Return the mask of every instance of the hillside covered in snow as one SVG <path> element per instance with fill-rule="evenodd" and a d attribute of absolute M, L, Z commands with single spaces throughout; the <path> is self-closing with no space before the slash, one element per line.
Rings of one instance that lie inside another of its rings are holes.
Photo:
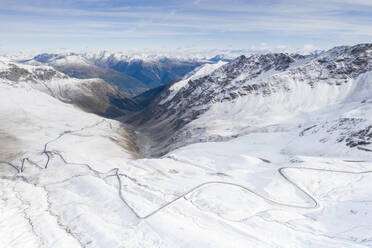
<path fill-rule="evenodd" d="M 109 117 L 113 117 L 122 116 L 129 112 L 135 111 L 139 109 L 137 104 L 131 99 L 117 90 L 117 89 L 101 79 L 97 78 L 89 79 L 82 79 L 72 78 L 48 66 L 38 66 L 20 64 L 3 58 L 0 62 L 0 78 L 4 84 L 15 87 L 22 88 L 32 88 L 48 94 L 64 102 L 73 104 L 81 108 L 86 111 Z"/>
<path fill-rule="evenodd" d="M 101 79 L 76 79 L 41 63 L 20 63 L 0 58 L 0 244 L 5 247 L 170 247 L 222 247 L 269 247 L 328 247 L 372 247 L 372 44 L 361 44 L 354 46 L 341 46 L 318 54 L 306 55 L 275 53 L 241 56 L 231 61 L 200 64 L 184 75 L 183 79 L 142 94 L 140 98 L 131 99 Z"/>
<path fill-rule="evenodd" d="M 96 53 L 65 53 L 53 54 L 45 53 L 34 56 L 32 59 L 20 60 L 20 62 L 33 65 L 49 65 L 55 69 L 75 78 L 84 79 L 99 78 L 104 80 L 123 92 L 131 96 L 135 96 L 149 89 L 174 82 L 180 80 L 183 76 L 202 64 L 209 63 L 214 63 L 214 59 L 211 60 L 198 58 L 154 56 L 146 55 L 130 55 L 123 53 L 112 53 L 104 51 Z"/>
<path fill-rule="evenodd" d="M 348 146 L 357 146 L 352 142 L 355 132 L 363 132 L 370 124 L 370 118 L 366 111 L 369 107 L 368 100 L 370 89 L 370 75 L 372 68 L 371 52 L 372 48 L 370 44 L 364 44 L 351 47 L 337 47 L 319 55 L 307 56 L 292 54 L 268 54 L 247 56 L 241 56 L 226 65 L 221 62 L 215 65 L 203 67 L 193 75 L 164 90 L 150 106 L 129 120 L 154 139 L 153 152 L 157 153 L 195 142 L 214 141 L 225 140 L 261 130 L 295 130 L 299 132 L 308 126 L 314 126 L 313 133 L 316 129 L 322 143 L 333 142 L 337 145 L 342 142 Z M 348 132 L 335 133 L 341 130 L 333 131 L 331 126 L 343 126 Z M 355 110 L 352 115 L 347 106 L 364 110 Z M 369 137 L 360 137 L 368 143 Z M 331 137 L 326 137 L 332 132 Z"/>

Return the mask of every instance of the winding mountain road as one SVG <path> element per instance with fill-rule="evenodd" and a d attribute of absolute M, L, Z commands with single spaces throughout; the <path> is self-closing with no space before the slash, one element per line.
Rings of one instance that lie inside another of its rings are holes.
<path fill-rule="evenodd" d="M 119 171 L 119 168 L 115 168 L 109 171 L 113 171 L 112 175 L 94 170 L 89 164 L 83 163 L 76 163 L 67 161 L 59 151 L 48 151 L 48 145 L 62 138 L 63 136 L 83 131 L 83 130 L 95 127 L 106 121 L 105 119 L 92 125 L 73 131 L 66 131 L 60 134 L 55 138 L 45 143 L 43 152 L 41 153 L 47 155 L 47 160 L 44 166 L 41 166 L 29 159 L 29 157 L 23 158 L 21 168 L 18 168 L 10 162 L 0 161 L 0 163 L 7 165 L 18 171 L 16 173 L 22 173 L 25 168 L 25 160 L 37 167 L 47 169 L 52 158 L 51 154 L 55 154 L 60 157 L 63 162 L 67 165 L 84 165 L 98 177 L 101 178 L 106 174 L 106 177 L 116 177 L 119 184 L 118 193 L 121 200 L 137 218 L 143 220 L 147 219 L 180 200 L 180 199 L 185 198 L 190 194 L 199 190 L 205 187 L 219 184 L 220 185 L 230 185 L 244 190 L 258 197 L 271 204 L 292 208 L 311 209 L 317 209 L 320 205 L 317 199 L 308 192 L 289 177 L 285 172 L 291 170 L 305 170 L 325 172 L 350 174 L 357 175 L 372 173 L 372 169 L 368 171 L 354 172 L 339 170 L 322 169 L 303 167 L 281 167 L 277 169 L 282 178 L 292 185 L 306 196 L 312 203 L 309 205 L 299 205 L 276 201 L 265 196 L 243 185 L 232 182 L 224 181 L 208 181 L 197 185 L 151 212 L 143 216 L 140 215 L 130 204 L 125 197 L 122 191 L 122 182 Z"/>

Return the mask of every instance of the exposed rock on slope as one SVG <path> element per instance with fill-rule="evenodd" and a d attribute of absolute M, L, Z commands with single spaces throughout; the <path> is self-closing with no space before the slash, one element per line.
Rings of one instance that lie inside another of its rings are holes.
<path fill-rule="evenodd" d="M 241 56 L 204 76 L 186 80 L 183 87 L 175 91 L 171 89 L 164 90 L 149 106 L 146 110 L 128 121 L 140 126 L 143 132 L 148 132 L 157 145 L 153 147 L 153 153 L 159 154 L 191 142 L 211 140 L 218 140 L 243 134 L 255 128 L 260 128 L 270 125 L 275 125 L 294 116 L 303 112 L 309 112 L 318 110 L 347 98 L 354 88 L 363 82 L 356 83 L 356 79 L 363 74 L 372 70 L 372 61 L 371 56 L 372 44 L 363 44 L 351 47 L 337 47 L 321 54 L 309 56 L 278 54 L 253 55 L 249 57 Z M 223 131 L 219 129 L 224 126 Z"/>
<path fill-rule="evenodd" d="M 103 67 L 109 68 L 133 77 L 141 81 L 149 88 L 153 88 L 162 85 L 174 82 L 181 79 L 185 75 L 197 67 L 205 63 L 209 63 L 209 61 L 197 59 L 188 59 L 161 57 L 144 57 L 134 56 L 134 57 L 118 53 L 110 53 L 104 52 L 99 54 L 87 55 L 87 57 L 97 65 Z"/>
<path fill-rule="evenodd" d="M 117 53 L 110 53 L 105 52 L 97 54 L 78 54 L 74 53 L 60 54 L 41 54 L 36 56 L 30 60 L 23 61 L 24 63 L 37 65 L 41 64 L 48 65 L 72 77 L 83 79 L 100 78 L 116 87 L 121 91 L 133 96 L 135 96 L 149 89 L 153 88 L 179 80 L 186 74 L 202 64 L 211 62 L 206 60 L 190 59 L 183 59 L 160 57 L 149 58 L 145 57 L 134 57 Z"/>
<path fill-rule="evenodd" d="M 20 64 L 5 60 L 1 60 L 0 79 L 8 84 L 29 87 L 37 89 L 46 93 L 65 102 L 71 103 L 87 111 L 109 117 L 115 117 L 124 115 L 130 111 L 135 111 L 139 110 L 139 106 L 129 98 L 101 79 L 86 79 L 86 80 L 71 78 L 64 74 L 57 71 L 51 67 L 45 66 L 32 66 Z"/>
<path fill-rule="evenodd" d="M 140 123 L 141 132 L 136 132 L 146 146 L 142 151 L 157 155 L 189 143 L 195 143 L 170 152 L 160 158 L 137 159 L 136 150 L 120 122 L 103 118 L 83 111 L 66 102 L 78 101 L 88 95 L 89 99 L 96 99 L 99 107 L 106 104 L 107 84 L 101 81 L 72 79 L 47 67 L 30 67 L 3 61 L 0 66 L 0 141 L 0 243 L 5 247 L 33 248 L 38 247 L 75 247 L 190 248 L 258 247 L 262 248 L 293 247 L 361 248 L 372 247 L 372 176 L 371 137 L 372 115 L 372 94 L 371 45 L 335 48 L 324 55 L 306 57 L 275 54 L 239 58 L 231 64 L 206 65 L 177 83 L 160 90 L 157 100 L 131 121 Z M 142 95 L 135 100 L 142 105 L 159 92 L 155 90 Z"/>
<path fill-rule="evenodd" d="M 99 78 L 104 80 L 114 86 L 118 88 L 119 91 L 125 92 L 130 95 L 136 95 L 148 89 L 148 87 L 140 81 L 135 78 L 108 68 L 101 67 L 94 65 L 94 63 L 88 60 L 82 56 L 77 54 L 69 54 L 65 55 L 53 54 L 42 54 L 35 56 L 32 60 L 26 61 L 29 64 L 44 64 L 52 66 L 53 68 L 66 74 L 71 77 L 82 79 L 86 79 Z"/>

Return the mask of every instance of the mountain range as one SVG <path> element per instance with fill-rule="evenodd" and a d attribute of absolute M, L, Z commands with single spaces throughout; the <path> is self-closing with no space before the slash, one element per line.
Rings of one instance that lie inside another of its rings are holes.
<path fill-rule="evenodd" d="M 329 105 L 348 100 L 349 95 L 356 94 L 364 94 L 367 83 L 364 81 L 372 67 L 370 54 L 371 46 L 367 44 L 350 47 L 337 47 L 319 55 L 306 56 L 294 54 L 269 54 L 246 56 L 241 56 L 229 63 L 220 62 L 216 64 L 203 66 L 193 75 L 165 89 L 146 109 L 132 117 L 129 121 L 149 134 L 156 141 L 154 149 L 169 151 L 168 146 L 172 149 L 190 143 L 217 140 L 223 140 L 242 135 L 269 126 L 281 126 L 281 122 L 292 119 L 301 113 L 312 112 L 322 109 Z M 331 116 L 334 122 L 353 122 L 336 116 Z M 360 115 L 364 125 L 354 132 L 362 132 L 363 128 L 368 122 Z M 325 124 L 315 123 L 318 127 Z"/>
<path fill-rule="evenodd" d="M 308 54 L 273 53 L 242 55 L 230 60 L 218 56 L 209 60 L 158 58 L 129 58 L 121 54 L 41 54 L 29 60 L 16 61 L 0 57 L 0 184 L 2 189 L 0 197 L 0 243 L 7 247 L 270 247 L 372 247 L 372 193 L 371 189 L 372 171 L 372 44 L 359 44 L 352 46 L 339 46 L 323 52 Z"/>
<path fill-rule="evenodd" d="M 34 65 L 48 65 L 72 77 L 83 79 L 99 78 L 104 80 L 117 88 L 118 90 L 131 96 L 137 95 L 149 89 L 174 82 L 179 80 L 186 74 L 202 64 L 208 63 L 212 63 L 217 59 L 223 59 L 223 57 L 215 57 L 210 60 L 206 59 L 190 58 L 154 57 L 142 57 L 130 56 L 118 53 L 99 52 L 101 53 L 84 53 L 80 54 L 76 53 L 47 54 L 47 53 L 37 55 L 30 59 L 18 61 L 18 62 Z"/>

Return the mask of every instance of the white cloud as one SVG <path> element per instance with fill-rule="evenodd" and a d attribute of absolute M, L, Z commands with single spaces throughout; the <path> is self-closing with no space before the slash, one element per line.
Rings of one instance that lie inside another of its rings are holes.
<path fill-rule="evenodd" d="M 303 40 L 320 41 L 324 43 L 372 40 L 372 17 L 365 15 L 345 16 L 354 11 L 360 11 L 364 13 L 371 9 L 372 1 L 362 0 L 331 0 L 327 1 L 315 0 L 303 0 L 300 5 L 296 0 L 283 0 L 277 3 L 262 1 L 253 3 L 248 1 L 238 0 L 225 1 L 217 0 L 174 1 L 163 5 L 127 6 L 92 8 L 86 9 L 74 7 L 71 0 L 67 0 L 63 8 L 46 6 L 18 0 L 12 4 L 1 4 L 0 9 L 3 13 L 0 17 L 0 22 L 7 24 L 0 26 L 0 35 L 9 39 L 40 37 L 62 37 L 66 39 L 80 37 L 134 38 L 138 37 L 151 39 L 168 37 L 171 43 L 173 37 L 183 37 L 194 39 L 193 43 L 200 44 L 200 40 L 222 44 L 223 40 L 233 44 L 239 39 L 254 40 L 256 45 L 263 41 L 270 43 L 271 38 L 279 38 L 279 43 L 284 44 L 289 37 L 297 37 Z M 286 48 L 266 44 L 255 47 L 262 50 L 270 49 L 270 46 L 279 49 Z M 94 0 L 84 0 L 92 4 L 97 3 L 102 4 L 102 1 Z M 260 38 L 255 38 L 256 34 L 260 34 Z"/>

